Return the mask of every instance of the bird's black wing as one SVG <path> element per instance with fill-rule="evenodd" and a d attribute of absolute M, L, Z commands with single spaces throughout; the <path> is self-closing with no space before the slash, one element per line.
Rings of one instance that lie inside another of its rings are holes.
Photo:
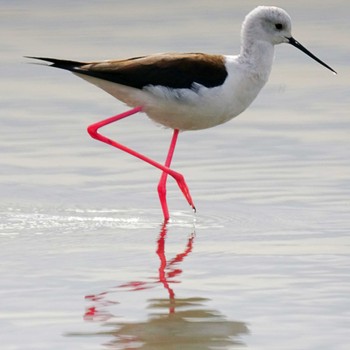
<path fill-rule="evenodd" d="M 62 60 L 53 58 L 37 57 L 29 57 L 50 62 L 51 66 L 68 70 L 72 72 L 81 74 L 128 86 L 140 89 L 148 85 L 162 86 L 170 88 L 192 88 L 194 83 L 202 85 L 209 88 L 222 85 L 227 76 L 224 57 L 220 55 L 211 55 L 196 53 L 191 54 L 160 54 L 121 60 L 104 61 L 87 63 L 68 60 Z"/>

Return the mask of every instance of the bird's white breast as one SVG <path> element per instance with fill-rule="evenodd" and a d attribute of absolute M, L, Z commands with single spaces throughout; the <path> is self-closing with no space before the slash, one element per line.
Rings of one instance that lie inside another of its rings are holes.
<path fill-rule="evenodd" d="M 151 95 L 145 106 L 146 113 L 155 121 L 165 126 L 182 130 L 193 130 L 209 128 L 226 122 L 238 115 L 242 112 L 252 103 L 267 80 L 268 75 L 264 76 L 258 75 L 254 71 L 250 72 L 250 67 L 239 62 L 238 56 L 226 56 L 226 60 L 225 65 L 228 72 L 228 76 L 223 85 L 211 88 L 197 85 L 193 90 L 185 89 L 169 89 L 157 86 L 145 88 Z"/>

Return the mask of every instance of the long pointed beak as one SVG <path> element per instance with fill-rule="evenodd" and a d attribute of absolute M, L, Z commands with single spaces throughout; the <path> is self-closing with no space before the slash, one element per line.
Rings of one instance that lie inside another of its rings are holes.
<path fill-rule="evenodd" d="M 330 70 L 335 74 L 337 74 L 337 72 L 325 63 L 318 58 L 308 50 L 296 40 L 292 37 L 288 38 L 287 39 L 289 44 L 290 44 L 297 48 L 322 65 Z"/>

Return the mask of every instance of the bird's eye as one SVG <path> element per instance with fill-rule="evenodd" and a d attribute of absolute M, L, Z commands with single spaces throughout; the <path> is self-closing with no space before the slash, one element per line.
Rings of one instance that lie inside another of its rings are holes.
<path fill-rule="evenodd" d="M 277 23 L 276 22 L 275 27 L 277 30 L 282 30 L 283 26 L 281 23 Z"/>

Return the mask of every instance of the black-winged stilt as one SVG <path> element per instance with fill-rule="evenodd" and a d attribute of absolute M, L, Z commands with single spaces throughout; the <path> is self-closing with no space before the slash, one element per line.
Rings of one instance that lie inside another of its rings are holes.
<path fill-rule="evenodd" d="M 271 70 L 275 44 L 288 43 L 296 47 L 327 68 L 336 73 L 333 69 L 315 56 L 291 36 L 291 18 L 284 10 L 276 7 L 259 6 L 248 14 L 243 23 L 241 33 L 241 51 L 237 56 L 196 53 L 179 54 L 175 53 L 158 54 L 121 60 L 112 60 L 88 63 L 44 57 L 30 57 L 50 62 L 51 66 L 67 70 L 103 89 L 132 108 L 126 112 L 99 122 L 88 127 L 88 132 L 93 138 L 111 145 L 141 159 L 158 168 L 163 172 L 158 185 L 158 192 L 165 221 L 170 218 L 166 198 L 166 182 L 168 174 L 175 179 L 189 204 L 195 210 L 194 204 L 184 177 L 170 168 L 179 132 L 183 130 L 195 130 L 209 128 L 227 122 L 242 112 L 251 104 L 267 81 Z M 144 112 L 154 121 L 174 130 L 165 165 L 161 164 L 99 133 L 99 128 L 138 112 Z"/>

